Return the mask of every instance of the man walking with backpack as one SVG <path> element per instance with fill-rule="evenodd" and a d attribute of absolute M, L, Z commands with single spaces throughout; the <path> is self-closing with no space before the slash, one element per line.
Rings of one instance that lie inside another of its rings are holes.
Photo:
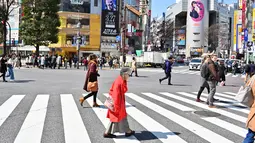
<path fill-rule="evenodd" d="M 208 71 L 209 75 L 208 73 L 208 79 L 206 76 L 207 80 L 206 80 L 208 83 L 210 88 L 210 92 L 208 97 L 207 100 L 207 104 L 208 104 L 210 108 L 216 108 L 216 106 L 214 106 L 213 102 L 215 101 L 214 96 L 216 92 L 216 84 L 219 80 L 219 76 L 217 70 L 218 72 L 215 62 L 217 62 L 217 55 L 212 55 L 210 59 L 209 57 L 206 63 L 208 65 L 206 69 L 206 70 L 210 70 Z"/>
<path fill-rule="evenodd" d="M 168 79 L 168 85 L 172 85 L 171 82 L 171 74 L 172 66 L 174 61 L 173 57 L 169 57 L 168 60 L 166 60 L 163 66 L 164 72 L 165 70 L 165 75 L 167 76 L 163 77 L 165 78 L 159 79 L 160 84 L 162 84 L 160 83 L 166 79 Z"/>
<path fill-rule="evenodd" d="M 202 63 L 200 70 L 201 74 L 201 84 L 200 88 L 198 92 L 196 101 L 199 102 L 201 102 L 200 97 L 204 89 L 207 88 L 208 94 L 210 93 L 210 89 L 209 85 L 207 81 L 209 77 L 209 70 L 207 66 L 208 66 L 207 62 L 209 58 L 209 57 L 210 56 L 206 55 L 203 60 Z"/>

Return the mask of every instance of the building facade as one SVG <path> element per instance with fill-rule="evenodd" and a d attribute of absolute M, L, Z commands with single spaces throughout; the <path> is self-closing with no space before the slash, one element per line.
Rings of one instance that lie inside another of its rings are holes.
<path fill-rule="evenodd" d="M 213 41 L 215 43 L 217 43 L 217 45 L 212 46 L 212 42 L 211 37 L 209 37 L 209 29 L 214 25 L 221 25 L 218 31 L 224 30 L 228 32 L 232 33 L 231 28 L 231 24 L 233 16 L 232 16 L 228 5 L 219 4 L 217 0 L 210 0 L 206 1 L 200 0 L 177 0 L 175 4 L 173 4 L 167 8 L 166 13 L 166 17 L 165 22 L 173 22 L 173 36 L 167 39 L 165 43 L 165 48 L 169 48 L 171 52 L 181 56 L 192 57 L 201 56 L 203 52 L 207 52 L 208 50 L 217 52 L 218 56 L 222 56 L 222 47 L 226 48 L 226 46 L 222 46 L 224 44 L 229 46 L 227 48 L 230 48 L 229 44 L 231 39 L 231 34 L 227 35 L 228 36 L 224 35 L 225 41 L 220 40 L 220 36 L 224 37 L 220 33 L 220 31 L 217 35 L 218 39 Z M 195 11 L 198 10 L 198 12 Z M 224 53 L 227 54 L 227 52 Z"/>
<path fill-rule="evenodd" d="M 60 11 L 58 12 L 60 20 L 60 24 L 58 37 L 59 41 L 55 44 L 51 44 L 50 46 L 53 52 L 60 53 L 64 55 L 68 55 L 72 56 L 77 54 L 77 33 L 79 32 L 81 37 L 80 50 L 80 55 L 86 56 L 90 53 L 100 53 L 100 27 L 101 23 L 100 18 L 100 5 L 99 1 L 95 0 L 86 0 L 82 1 L 68 0 L 62 0 L 60 6 Z M 76 26 L 80 21 L 80 28 Z"/>

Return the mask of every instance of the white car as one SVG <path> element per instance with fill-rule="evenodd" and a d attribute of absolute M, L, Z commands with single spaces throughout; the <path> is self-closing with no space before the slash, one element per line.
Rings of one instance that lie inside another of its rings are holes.
<path fill-rule="evenodd" d="M 194 58 L 190 61 L 189 66 L 189 70 L 200 70 L 200 69 L 202 62 L 202 58 Z"/>

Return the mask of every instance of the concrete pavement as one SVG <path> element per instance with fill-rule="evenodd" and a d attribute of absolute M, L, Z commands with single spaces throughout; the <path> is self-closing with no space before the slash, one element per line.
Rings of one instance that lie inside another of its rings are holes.
<path fill-rule="evenodd" d="M 190 71 L 183 67 L 173 68 L 172 79 L 173 86 L 169 86 L 164 81 L 160 86 L 158 79 L 165 76 L 161 69 L 150 69 L 148 68 L 138 69 L 138 73 L 140 77 L 131 77 L 128 83 L 127 106 L 128 118 L 130 127 L 136 131 L 136 135 L 130 138 L 104 139 L 102 136 L 108 121 L 105 117 L 106 110 L 103 106 L 100 108 L 91 108 L 92 98 L 85 102 L 83 108 L 79 105 L 78 98 L 87 93 L 82 90 L 86 73 L 82 70 L 48 69 L 43 70 L 39 69 L 15 69 L 16 82 L 0 83 L 0 141 L 7 143 L 19 142 L 33 143 L 37 142 L 48 143 L 69 143 L 90 142 L 94 143 L 131 142 L 144 142 L 148 143 L 167 142 L 187 142 L 191 143 L 224 142 L 232 142 L 241 143 L 246 133 L 245 123 L 249 110 L 240 106 L 233 98 L 243 81 L 242 77 L 237 77 L 227 76 L 227 86 L 223 87 L 217 86 L 217 93 L 215 97 L 222 101 L 215 104 L 221 108 L 215 109 L 209 109 L 206 104 L 195 102 L 196 94 L 198 90 L 200 83 L 199 71 Z M 100 70 L 98 102 L 102 105 L 105 100 L 110 87 L 115 78 L 119 75 L 119 70 Z M 206 92 L 204 92 L 202 100 L 207 97 Z"/>

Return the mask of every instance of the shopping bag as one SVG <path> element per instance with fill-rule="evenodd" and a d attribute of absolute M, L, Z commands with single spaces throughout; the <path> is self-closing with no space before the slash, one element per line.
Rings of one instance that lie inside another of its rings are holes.
<path fill-rule="evenodd" d="M 254 82 L 255 76 L 253 76 L 250 81 L 250 83 L 246 86 L 241 86 L 236 96 L 235 95 L 235 100 L 241 103 L 242 104 L 248 106 L 246 107 L 251 107 L 253 105 L 254 99 L 252 91 L 252 87 Z"/>

